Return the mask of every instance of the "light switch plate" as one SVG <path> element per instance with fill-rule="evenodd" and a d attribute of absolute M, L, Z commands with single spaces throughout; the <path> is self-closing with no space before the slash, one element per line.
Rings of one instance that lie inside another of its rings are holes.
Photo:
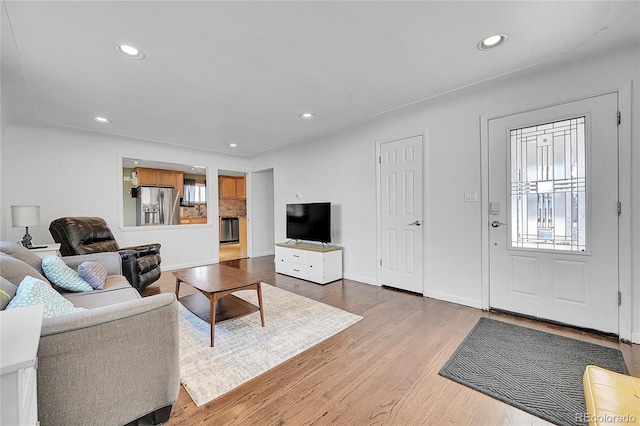
<path fill-rule="evenodd" d="M 476 202 L 478 201 L 478 197 L 476 192 L 470 191 L 465 191 L 464 194 L 464 201 L 467 202 Z"/>

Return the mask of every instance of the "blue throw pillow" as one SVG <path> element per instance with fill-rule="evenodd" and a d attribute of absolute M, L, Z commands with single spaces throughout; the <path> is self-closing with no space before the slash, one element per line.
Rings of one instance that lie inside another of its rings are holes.
<path fill-rule="evenodd" d="M 76 312 L 86 310 L 83 308 L 77 308 L 50 286 L 50 284 L 34 277 L 26 276 L 19 285 L 15 295 L 6 307 L 7 310 L 12 309 L 40 304 L 44 304 L 44 318 L 51 318 Z"/>
<path fill-rule="evenodd" d="M 84 292 L 93 291 L 93 287 L 85 280 L 81 278 L 77 272 L 65 264 L 63 260 L 59 257 L 54 255 L 45 255 L 42 260 L 42 268 L 46 276 L 51 282 L 64 289 L 75 292 Z"/>

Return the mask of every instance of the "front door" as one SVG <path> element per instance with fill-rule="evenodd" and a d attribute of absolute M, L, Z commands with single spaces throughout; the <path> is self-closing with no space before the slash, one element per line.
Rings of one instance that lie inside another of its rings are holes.
<path fill-rule="evenodd" d="M 422 213 L 422 136 L 408 138 L 381 144 L 380 153 L 381 229 L 382 255 L 381 264 L 381 279 L 383 285 L 423 294 L 423 264 L 422 254 L 423 250 Z"/>
<path fill-rule="evenodd" d="M 493 308 L 611 333 L 618 334 L 618 181 L 617 94 L 613 93 L 561 105 L 496 119 L 489 121 L 489 208 L 490 304 Z"/>

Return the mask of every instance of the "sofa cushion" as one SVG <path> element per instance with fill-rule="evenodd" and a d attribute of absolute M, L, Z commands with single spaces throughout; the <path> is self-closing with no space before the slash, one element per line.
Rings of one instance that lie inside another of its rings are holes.
<path fill-rule="evenodd" d="M 107 276 L 107 272 L 106 268 L 97 262 L 85 261 L 78 266 L 78 275 L 92 286 L 94 289 L 99 290 L 103 289 L 106 281 Z"/>
<path fill-rule="evenodd" d="M 23 280 L 18 287 L 16 293 L 5 309 L 12 309 L 40 304 L 44 304 L 44 318 L 51 318 L 83 310 L 85 308 L 77 308 L 52 288 L 50 284 L 46 282 L 33 277 L 27 276 Z"/>
<path fill-rule="evenodd" d="M 46 281 L 49 281 L 34 268 L 30 265 L 5 253 L 0 253 L 0 276 L 1 276 L 18 287 L 26 275 Z"/>
<path fill-rule="evenodd" d="M 75 306 L 89 309 L 93 309 L 106 306 L 134 300 L 141 298 L 137 290 L 130 286 L 124 277 L 123 278 L 126 284 L 126 288 L 122 288 L 111 290 L 97 290 L 92 292 L 72 293 L 64 293 L 63 296 Z"/>
<path fill-rule="evenodd" d="M 66 265 L 60 257 L 53 255 L 45 255 L 42 260 L 42 267 L 46 276 L 51 282 L 64 289 L 71 291 L 80 292 L 93 291 L 94 289 L 89 283 L 79 276 L 78 272 Z"/>
<path fill-rule="evenodd" d="M 0 252 L 4 253 L 12 257 L 22 261 L 28 264 L 38 271 L 42 276 L 43 272 L 41 265 L 41 258 L 33 252 L 26 248 L 20 244 L 4 241 L 0 241 Z"/>
<path fill-rule="evenodd" d="M 4 310 L 9 302 L 15 295 L 17 290 L 17 286 L 0 276 L 0 288 L 6 295 L 0 293 L 0 310 Z"/>

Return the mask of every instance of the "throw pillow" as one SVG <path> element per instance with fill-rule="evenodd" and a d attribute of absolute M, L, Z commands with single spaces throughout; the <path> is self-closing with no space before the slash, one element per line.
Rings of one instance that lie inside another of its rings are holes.
<path fill-rule="evenodd" d="M 107 276 L 107 271 L 105 267 L 97 262 L 86 261 L 81 263 L 78 267 L 78 272 L 79 276 L 90 284 L 94 288 L 92 289 L 100 290 L 104 289 L 105 284 Z"/>
<path fill-rule="evenodd" d="M 50 284 L 33 277 L 28 276 L 19 284 L 16 294 L 6 307 L 7 310 L 12 309 L 40 304 L 44 304 L 44 318 L 51 318 L 76 312 L 86 310 L 83 308 L 77 308 L 51 287 Z"/>
<path fill-rule="evenodd" d="M 17 290 L 17 286 L 0 276 L 0 289 L 5 293 L 3 294 L 0 293 L 0 310 L 4 310 L 10 301 L 15 295 Z"/>
<path fill-rule="evenodd" d="M 46 281 L 47 279 L 33 267 L 26 263 L 5 253 L 0 253 L 0 276 L 17 286 L 21 283 L 25 276 L 31 276 Z"/>
<path fill-rule="evenodd" d="M 42 260 L 42 267 L 46 276 L 51 282 L 64 289 L 75 292 L 82 292 L 93 291 L 93 287 L 86 281 L 79 276 L 77 272 L 65 264 L 63 260 L 59 257 L 54 255 L 45 255 Z"/>
<path fill-rule="evenodd" d="M 33 252 L 19 244 L 9 242 L 5 241 L 0 241 L 0 252 L 4 253 L 12 257 L 22 261 L 30 265 L 34 268 L 41 274 L 43 273 L 41 266 L 41 258 Z"/>

